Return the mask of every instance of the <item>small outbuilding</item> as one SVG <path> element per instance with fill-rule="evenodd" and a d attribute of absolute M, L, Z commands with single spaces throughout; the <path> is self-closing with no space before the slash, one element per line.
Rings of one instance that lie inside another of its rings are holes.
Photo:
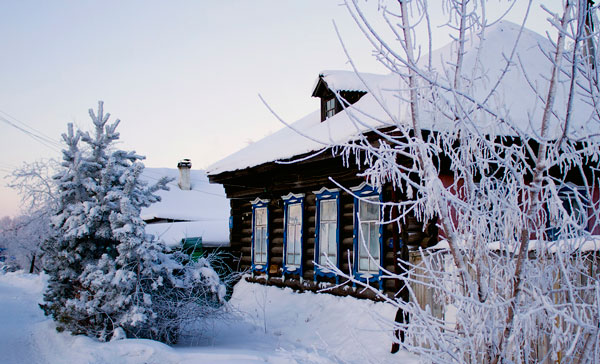
<path fill-rule="evenodd" d="M 156 192 L 162 200 L 142 210 L 141 216 L 147 224 L 146 231 L 165 242 L 167 246 L 174 248 L 190 248 L 190 244 L 198 245 L 198 251 L 219 249 L 226 251 L 229 247 L 229 202 L 222 186 L 209 183 L 205 170 L 193 170 L 191 161 L 187 159 L 179 162 L 177 168 L 145 168 L 142 177 L 150 183 L 158 181 L 161 177 L 168 177 L 173 180 L 168 184 L 169 190 Z"/>

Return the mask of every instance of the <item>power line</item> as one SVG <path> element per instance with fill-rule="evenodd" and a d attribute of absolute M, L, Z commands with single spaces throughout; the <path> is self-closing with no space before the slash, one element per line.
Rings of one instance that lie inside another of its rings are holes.
<path fill-rule="evenodd" d="M 42 137 L 47 141 L 58 146 L 61 144 L 54 139 L 48 136 L 39 130 L 38 130 L 26 123 L 9 114 L 2 110 L 0 110 L 0 114 L 1 113 L 7 116 L 7 117 L 29 129 L 38 135 Z"/>
<path fill-rule="evenodd" d="M 0 120 L 22 132 L 26 134 L 35 140 L 47 147 L 57 152 L 60 152 L 60 144 L 52 140 L 36 134 L 23 128 L 2 116 L 0 114 Z"/>

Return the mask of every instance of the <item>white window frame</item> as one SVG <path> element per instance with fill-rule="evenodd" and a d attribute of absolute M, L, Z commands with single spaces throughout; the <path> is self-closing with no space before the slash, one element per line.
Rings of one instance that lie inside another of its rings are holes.
<path fill-rule="evenodd" d="M 381 260 L 381 245 L 380 220 L 381 214 L 378 195 L 358 200 L 358 212 L 357 212 L 359 224 L 357 228 L 358 232 L 357 269 L 358 273 L 379 273 L 379 267 Z M 378 209 L 377 217 L 372 219 L 362 219 L 362 209 L 368 205 L 376 205 Z M 378 248 L 372 251 L 371 246 L 376 243 L 370 240 L 374 236 L 370 233 L 374 230 L 377 230 L 376 241 Z M 362 266 L 365 260 L 367 263 L 367 267 Z"/>
<path fill-rule="evenodd" d="M 259 271 L 267 271 L 267 269 L 269 258 L 269 207 L 268 209 L 269 200 L 266 200 L 258 198 L 251 202 L 252 206 L 252 269 Z M 264 224 L 258 225 L 256 220 L 258 216 L 257 211 L 264 211 L 265 215 L 265 219 Z"/>
<path fill-rule="evenodd" d="M 381 193 L 365 182 L 360 185 L 351 189 L 355 196 L 354 209 L 354 269 L 355 275 L 358 279 L 372 281 L 378 280 L 381 274 L 380 267 L 382 264 L 382 226 L 380 222 L 381 216 Z M 378 208 L 378 216 L 377 220 L 360 221 L 361 203 L 369 203 L 365 201 L 371 201 L 377 204 Z M 373 229 L 377 229 L 378 256 L 376 257 L 369 253 L 368 249 L 371 245 L 371 240 L 367 241 L 362 238 L 365 234 L 361 225 L 365 222 L 369 224 L 369 232 Z M 361 259 L 368 259 L 368 267 L 366 270 L 361 268 Z"/>
<path fill-rule="evenodd" d="M 335 230 L 335 238 L 333 242 L 335 251 L 335 256 L 326 256 L 336 267 L 339 267 L 340 252 L 339 237 L 340 208 L 339 197 L 340 196 L 339 189 L 328 189 L 324 187 L 321 190 L 312 192 L 316 195 L 315 241 L 315 253 L 314 262 L 324 267 L 319 267 L 315 264 L 315 281 L 318 276 L 338 277 L 331 270 L 325 267 L 326 259 L 323 253 L 328 253 L 323 247 L 324 226 L 322 216 L 322 209 L 323 203 L 334 203 L 335 219 L 326 221 L 328 234 L 333 226 Z M 327 241 L 327 248 L 330 248 L 331 241 Z M 326 234 L 328 238 L 332 235 Z"/>
<path fill-rule="evenodd" d="M 281 197 L 284 202 L 284 247 L 283 251 L 284 257 L 283 261 L 284 265 L 283 269 L 284 273 L 300 273 L 302 276 L 303 260 L 303 238 L 304 194 L 289 194 Z M 290 208 L 299 208 L 300 212 L 300 217 L 299 222 L 294 223 L 290 221 Z M 291 243 L 290 238 L 290 228 L 293 226 L 295 239 Z M 293 257 L 298 259 L 289 259 Z M 290 252 L 290 245 L 292 249 Z"/>
<path fill-rule="evenodd" d="M 338 243 L 337 238 L 337 224 L 338 220 L 337 211 L 338 204 L 336 199 L 324 199 L 320 201 L 320 208 L 319 229 L 320 233 L 319 238 L 319 250 L 318 263 L 322 265 L 326 264 L 328 259 L 335 263 L 337 266 L 337 259 L 338 255 L 337 248 Z M 323 217 L 323 207 L 327 205 L 332 205 L 334 211 L 336 211 L 332 219 L 327 219 Z M 332 237 L 331 232 L 335 231 L 333 242 L 330 238 Z M 331 248 L 333 244 L 334 249 Z"/>

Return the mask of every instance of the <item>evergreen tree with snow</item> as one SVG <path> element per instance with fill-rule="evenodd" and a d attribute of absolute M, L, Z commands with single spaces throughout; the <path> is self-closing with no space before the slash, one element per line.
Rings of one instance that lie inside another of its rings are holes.
<path fill-rule="evenodd" d="M 58 324 L 59 331 L 69 326 L 71 322 L 78 321 L 66 307 L 67 301 L 77 295 L 80 287 L 78 279 L 86 264 L 99 257 L 106 248 L 97 243 L 94 238 L 94 233 L 87 223 L 86 211 L 94 205 L 93 196 L 93 184 L 98 177 L 98 173 L 92 173 L 87 159 L 83 155 L 79 147 L 82 132 L 73 130 L 73 125 L 69 123 L 67 133 L 63 134 L 62 138 L 67 147 L 63 152 L 63 160 L 61 164 L 61 169 L 54 179 L 58 187 L 58 205 L 57 210 L 51 220 L 51 227 L 52 233 L 42 247 L 44 254 L 44 269 L 49 276 L 48 287 L 45 293 L 43 308 L 46 314 L 51 314 Z"/>
<path fill-rule="evenodd" d="M 57 328 L 96 337 L 102 340 L 110 338 L 114 332 L 123 330 L 128 336 L 156 339 L 170 343 L 177 341 L 178 326 L 185 312 L 181 308 L 191 302 L 196 306 L 220 307 L 223 297 L 220 281 L 208 263 L 203 266 L 187 264 L 180 254 L 168 252 L 162 242 L 145 233 L 145 224 L 140 217 L 141 209 L 160 199 L 154 192 L 166 188 L 166 177 L 150 187 L 139 178 L 145 166 L 140 161 L 145 158 L 135 153 L 113 148 L 113 143 L 120 137 L 116 130 L 119 120 L 109 125 L 110 114 L 103 112 L 103 103 L 99 102 L 98 112 L 89 111 L 96 131 L 92 134 L 73 130 L 71 123 L 63 139 L 68 148 L 63 151 L 62 169 L 55 177 L 59 192 L 59 205 L 52 219 L 53 234 L 45 243 L 45 269 L 50 277 L 42 308 L 58 322 Z M 210 292 L 199 300 L 181 292 Z M 86 147 L 80 148 L 80 141 Z"/>

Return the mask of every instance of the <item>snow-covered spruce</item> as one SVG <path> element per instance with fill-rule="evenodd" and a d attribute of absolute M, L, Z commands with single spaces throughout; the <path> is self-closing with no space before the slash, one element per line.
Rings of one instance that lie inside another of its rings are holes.
<path fill-rule="evenodd" d="M 58 207 L 51 220 L 52 234 L 44 244 L 44 269 L 50 276 L 42 307 L 47 315 L 51 315 L 58 323 L 57 328 L 106 340 L 122 329 L 128 336 L 154 339 L 170 343 L 176 343 L 180 326 L 190 319 L 196 320 L 222 305 L 225 291 L 218 276 L 207 261 L 189 262 L 183 254 L 167 252 L 164 244 L 145 232 L 145 225 L 140 216 L 141 209 L 159 200 L 155 192 L 166 187 L 167 179 L 162 179 L 150 187 L 140 179 L 144 166 L 141 162 L 143 156 L 114 148 L 113 143 L 120 137 L 116 130 L 120 120 L 108 125 L 109 115 L 103 112 L 103 103 L 99 102 L 98 113 L 89 110 L 95 130 L 94 134 L 73 129 L 73 125 L 69 123 L 67 133 L 62 135 L 67 147 L 63 152 L 62 168 L 54 178 L 58 187 Z"/>

